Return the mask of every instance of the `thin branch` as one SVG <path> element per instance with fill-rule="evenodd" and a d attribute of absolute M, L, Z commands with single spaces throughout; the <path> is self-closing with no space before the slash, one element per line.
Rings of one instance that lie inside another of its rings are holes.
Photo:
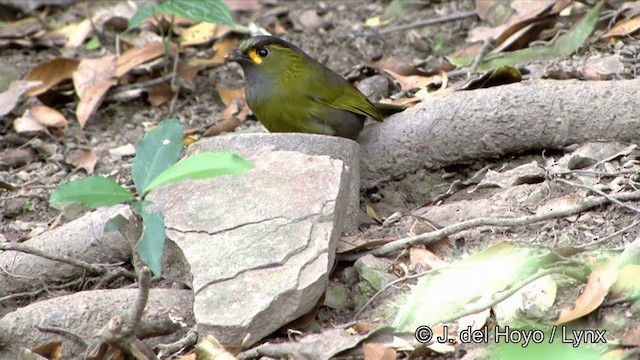
<path fill-rule="evenodd" d="M 49 260 L 61 262 L 73 266 L 82 268 L 92 273 L 103 274 L 107 272 L 105 268 L 97 266 L 81 260 L 75 259 L 69 256 L 52 254 L 43 251 L 23 243 L 4 242 L 6 243 L 0 243 L 0 250 L 7 251 L 15 251 L 29 254 L 41 257 Z"/>
<path fill-rule="evenodd" d="M 48 287 L 44 287 L 44 288 L 28 292 L 16 293 L 2 297 L 0 299 L 0 303 L 9 300 L 26 297 L 34 297 L 39 295 L 50 290 L 55 290 L 66 289 L 73 286 L 78 285 L 82 283 L 83 279 L 75 279 L 75 280 L 62 284 Z"/>
<path fill-rule="evenodd" d="M 484 40 L 484 41 L 482 46 L 474 58 L 474 60 L 469 69 L 467 73 L 467 77 L 471 77 L 472 74 L 475 73 L 482 60 L 484 59 L 485 55 L 489 52 L 491 47 L 493 46 L 493 42 L 492 38 L 488 37 Z"/>
<path fill-rule="evenodd" d="M 640 224 L 640 218 L 639 218 L 631 224 L 630 225 L 600 239 L 594 241 L 590 243 L 581 245 L 580 246 L 576 246 L 576 248 L 579 248 L 584 249 L 593 247 L 599 245 L 608 241 L 613 238 L 630 230 Z"/>
<path fill-rule="evenodd" d="M 49 332 L 56 333 L 64 335 L 68 335 L 74 338 L 85 348 L 89 346 L 89 343 L 80 335 L 70 330 L 65 329 L 58 327 L 38 325 L 36 325 L 36 328 L 41 331 L 45 332 Z"/>
<path fill-rule="evenodd" d="M 414 245 L 431 243 L 462 231 L 482 226 L 497 226 L 504 227 L 528 225 L 550 219 L 566 217 L 591 209 L 595 207 L 605 205 L 613 200 L 622 201 L 635 201 L 640 200 L 640 191 L 622 193 L 583 201 L 579 204 L 569 207 L 538 214 L 513 218 L 509 217 L 487 217 L 477 218 L 450 225 L 438 230 L 414 236 L 396 240 L 381 246 L 375 249 L 361 253 L 349 254 L 343 254 L 339 256 L 340 260 L 355 260 L 360 257 L 367 254 L 379 255 L 384 255 L 395 252 Z"/>
<path fill-rule="evenodd" d="M 422 27 L 444 23 L 459 20 L 465 19 L 471 17 L 477 17 L 477 11 L 470 11 L 462 13 L 435 19 L 431 19 L 420 21 L 410 24 L 388 27 L 379 31 L 379 34 L 386 34 L 392 32 L 405 30 Z"/>
<path fill-rule="evenodd" d="M 612 196 L 606 193 L 591 186 L 581 184 L 572 182 L 568 180 L 560 178 L 554 178 L 553 180 L 575 187 L 582 188 L 590 191 L 602 196 L 606 198 L 610 201 L 633 212 L 640 213 L 640 209 L 624 203 L 616 199 Z"/>
<path fill-rule="evenodd" d="M 364 310 L 380 295 L 385 291 L 391 287 L 396 284 L 407 280 L 421 277 L 425 275 L 434 271 L 436 269 L 431 269 L 417 274 L 405 276 L 401 278 L 395 280 L 387 284 L 377 292 L 356 312 L 352 318 L 352 322 L 355 322 Z"/>

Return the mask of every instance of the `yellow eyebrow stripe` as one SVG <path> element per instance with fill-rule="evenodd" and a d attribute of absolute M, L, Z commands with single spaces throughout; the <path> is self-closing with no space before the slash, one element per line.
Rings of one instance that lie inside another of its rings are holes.
<path fill-rule="evenodd" d="M 252 60 L 253 62 L 257 64 L 261 64 L 262 63 L 262 59 L 258 56 L 255 50 L 256 49 L 251 49 L 248 54 L 248 55 Z"/>

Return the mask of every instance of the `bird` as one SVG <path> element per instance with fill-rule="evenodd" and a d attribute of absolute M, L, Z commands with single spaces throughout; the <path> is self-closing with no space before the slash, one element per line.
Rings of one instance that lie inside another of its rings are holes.
<path fill-rule="evenodd" d="M 381 110 L 395 112 L 405 109 L 384 104 L 375 105 L 353 85 L 335 72 L 310 56 L 297 46 L 274 36 L 261 35 L 251 37 L 241 42 L 238 47 L 225 55 L 227 60 L 238 62 L 243 69 L 245 80 L 245 95 L 248 106 L 265 128 L 271 132 L 298 132 L 338 136 L 356 140 L 367 117 L 379 121 L 384 120 Z"/>

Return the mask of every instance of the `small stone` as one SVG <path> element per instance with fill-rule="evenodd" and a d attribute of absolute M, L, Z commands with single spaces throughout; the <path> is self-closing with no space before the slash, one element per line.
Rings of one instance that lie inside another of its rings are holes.
<path fill-rule="evenodd" d="M 360 277 L 366 281 L 377 291 L 389 283 L 398 277 L 388 273 L 387 269 L 391 266 L 387 260 L 370 255 L 365 256 L 360 258 L 355 262 L 354 266 Z"/>
<path fill-rule="evenodd" d="M 377 102 L 381 99 L 389 96 L 389 81 L 384 76 L 380 75 L 375 75 L 361 81 L 358 85 L 358 89 L 372 102 Z"/>
<path fill-rule="evenodd" d="M 120 157 L 133 156 L 137 153 L 136 152 L 135 146 L 130 143 L 125 145 L 114 148 L 109 150 L 110 155 Z"/>
<path fill-rule="evenodd" d="M 344 285 L 336 284 L 330 284 L 325 293 L 325 297 L 323 305 L 335 310 L 339 311 L 347 309 L 348 305 L 348 291 Z"/>

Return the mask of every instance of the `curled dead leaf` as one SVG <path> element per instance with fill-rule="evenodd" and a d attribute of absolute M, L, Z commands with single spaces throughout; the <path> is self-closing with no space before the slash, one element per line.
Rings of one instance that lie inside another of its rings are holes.
<path fill-rule="evenodd" d="M 245 89 L 241 87 L 242 88 L 238 88 L 230 89 L 223 86 L 216 85 L 216 90 L 222 102 L 228 107 L 233 101 L 237 101 L 244 102 L 245 93 Z"/>
<path fill-rule="evenodd" d="M 33 96 L 41 94 L 45 92 L 55 85 L 65 80 L 72 78 L 74 72 L 80 63 L 78 60 L 65 58 L 57 58 L 38 65 L 34 68 L 30 70 L 26 77 L 27 80 L 32 81 L 41 81 L 42 84 L 26 91 L 26 95 Z"/>
<path fill-rule="evenodd" d="M 0 94 L 0 117 L 5 115 L 12 111 L 18 102 L 22 94 L 29 90 L 28 89 L 41 85 L 43 83 L 40 81 L 33 81 L 17 80 L 12 82 L 11 83 L 8 89 Z"/>
<path fill-rule="evenodd" d="M 28 110 L 20 117 L 15 119 L 13 123 L 16 133 L 21 134 L 27 133 L 27 134 L 39 132 L 44 130 L 45 126 L 39 122 L 30 110 Z"/>
<path fill-rule="evenodd" d="M 46 106 L 34 106 L 29 109 L 31 113 L 39 123 L 47 127 L 64 127 L 69 123 L 62 113 L 50 107 Z"/>
<path fill-rule="evenodd" d="M 102 102 L 104 96 L 110 87 L 116 84 L 118 80 L 112 79 L 101 83 L 89 86 L 85 91 L 84 95 L 78 103 L 76 110 L 76 116 L 82 129 L 90 117 L 97 109 Z"/>
<path fill-rule="evenodd" d="M 164 54 L 165 48 L 162 42 L 156 41 L 158 42 L 151 42 L 140 48 L 132 48 L 126 51 L 120 56 L 117 59 L 116 63 L 115 76 L 119 78 L 135 67 L 146 62 L 157 58 Z M 177 48 L 175 44 L 171 44 L 168 50 L 173 54 Z"/>
<path fill-rule="evenodd" d="M 92 174 L 98 159 L 96 154 L 94 150 L 90 148 L 77 148 L 79 149 L 72 150 L 67 156 L 65 160 L 68 164 L 73 166 L 77 168 L 85 169 L 88 174 Z"/>
<path fill-rule="evenodd" d="M 76 71 L 73 72 L 73 81 L 76 92 L 79 97 L 83 100 L 88 87 L 113 79 L 116 68 L 116 60 L 115 55 L 109 54 L 99 58 L 89 59 L 83 59 L 78 66 Z"/>

